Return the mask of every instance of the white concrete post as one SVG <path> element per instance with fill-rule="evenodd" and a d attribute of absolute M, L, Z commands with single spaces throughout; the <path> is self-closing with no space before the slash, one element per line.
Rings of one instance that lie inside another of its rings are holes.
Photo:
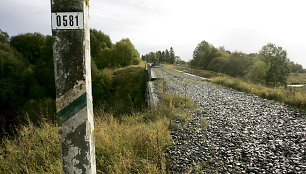
<path fill-rule="evenodd" d="M 94 132 L 93 113 L 92 96 L 91 77 L 90 46 L 89 9 L 88 0 L 51 0 L 53 48 L 55 73 L 56 93 L 56 102 L 57 114 L 59 122 L 59 127 L 58 127 L 61 149 L 62 165 L 63 173 L 75 174 L 84 173 L 96 173 L 95 151 L 94 142 Z"/>

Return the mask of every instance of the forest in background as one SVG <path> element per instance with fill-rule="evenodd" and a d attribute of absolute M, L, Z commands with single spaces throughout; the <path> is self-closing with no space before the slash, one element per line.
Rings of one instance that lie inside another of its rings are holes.
<path fill-rule="evenodd" d="M 206 41 L 203 41 L 198 44 L 193 53 L 193 58 L 188 62 L 183 61 L 180 57 L 176 55 L 172 46 L 170 50 L 151 52 L 141 56 L 141 59 L 149 63 L 153 63 L 157 62 L 167 64 L 184 64 L 188 63 L 189 66 L 193 67 L 225 74 L 233 77 L 242 78 L 256 84 L 261 84 L 269 87 L 286 86 L 289 73 L 297 75 L 300 73 L 306 73 L 306 70 L 299 64 L 289 60 L 286 50 L 281 47 L 271 43 L 266 44 L 258 53 L 252 53 L 248 54 L 236 51 L 232 52 L 227 50 L 223 47 L 217 48 Z"/>
<path fill-rule="evenodd" d="M 274 44 L 270 43 L 262 47 L 262 48 L 258 53 L 254 53 L 248 54 L 241 52 L 231 52 L 225 49 L 224 47 L 216 48 L 211 44 L 210 45 L 207 41 L 203 41 L 198 44 L 193 53 L 193 59 L 189 62 L 191 67 L 197 67 L 203 69 L 226 74 L 233 77 L 243 78 L 257 84 L 260 84 L 271 87 L 282 86 L 286 86 L 288 77 L 290 73 L 306 73 L 306 72 L 301 65 L 290 61 L 287 56 L 287 52 L 281 47 Z"/>
<path fill-rule="evenodd" d="M 26 121 L 28 119 L 35 124 L 39 124 L 43 120 L 47 120 L 56 121 L 55 110 L 55 87 L 53 58 L 52 41 L 52 36 L 46 36 L 39 33 L 30 33 L 20 34 L 16 36 L 10 36 L 5 32 L 0 29 L 0 95 L 0 135 L 14 132 L 15 126 Z M 138 52 L 132 43 L 127 37 L 114 44 L 111 41 L 110 37 L 102 32 L 95 29 L 90 29 L 91 49 L 93 94 L 95 99 L 93 104 L 102 103 L 106 100 L 110 100 L 110 95 L 120 83 L 118 83 L 109 76 L 104 69 L 111 68 L 111 69 L 129 66 L 130 65 L 136 65 L 141 62 Z M 126 74 L 133 73 L 127 71 Z"/>
<path fill-rule="evenodd" d="M 157 62 L 165 64 L 185 64 L 186 62 L 182 60 L 181 59 L 179 56 L 176 56 L 174 51 L 173 47 L 170 47 L 170 52 L 167 48 L 165 51 L 161 51 L 151 52 L 147 54 L 141 56 L 141 59 L 149 63 L 157 63 Z"/>

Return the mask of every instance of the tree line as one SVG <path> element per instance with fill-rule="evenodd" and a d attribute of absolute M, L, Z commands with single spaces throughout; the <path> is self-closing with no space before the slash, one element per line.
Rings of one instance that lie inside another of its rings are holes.
<path fill-rule="evenodd" d="M 223 48 L 225 47 L 215 48 L 211 43 L 210 45 L 207 41 L 203 41 L 198 44 L 193 53 L 193 59 L 189 62 L 191 66 L 199 67 L 203 69 L 223 73 L 234 77 L 238 77 L 245 78 L 255 83 L 259 83 L 268 86 L 276 86 L 287 85 L 287 78 L 290 72 L 296 72 L 305 73 L 305 71 L 301 65 L 291 62 L 287 56 L 287 52 L 281 47 L 274 44 L 270 43 L 262 47 L 262 48 L 258 53 L 254 53 L 248 54 L 240 52 L 231 52 Z"/>
<path fill-rule="evenodd" d="M 16 35 L 11 37 L 5 32 L 0 29 L 0 105 L 0 134 L 5 131 L 9 132 L 14 129 L 15 125 L 26 120 L 27 113 L 30 120 L 35 123 L 39 123 L 43 119 L 47 119 L 56 121 L 55 112 L 55 83 L 54 76 L 53 53 L 52 44 L 53 40 L 52 36 L 46 35 L 46 36 L 39 33 L 28 33 Z M 127 66 L 133 64 L 140 64 L 139 54 L 132 43 L 127 37 L 114 44 L 111 41 L 110 37 L 102 32 L 92 28 L 90 31 L 91 47 L 92 71 L 93 89 L 97 80 L 101 74 L 99 73 L 103 68 L 112 67 L 110 68 Z"/>
<path fill-rule="evenodd" d="M 110 37 L 102 32 L 95 29 L 91 29 L 90 31 L 91 49 L 91 56 L 94 63 L 97 67 L 100 70 L 107 67 L 122 67 L 127 66 L 132 64 L 136 65 L 140 63 L 140 56 L 138 52 L 135 48 L 131 41 L 127 38 L 121 40 L 115 44 L 112 43 Z"/>
<path fill-rule="evenodd" d="M 173 47 L 170 47 L 170 50 L 166 49 L 165 51 L 161 51 L 151 52 L 147 54 L 141 56 L 141 59 L 149 63 L 161 63 L 172 64 L 177 63 L 182 64 L 187 63 L 182 60 L 181 60 L 179 56 L 176 56 L 174 51 Z"/>

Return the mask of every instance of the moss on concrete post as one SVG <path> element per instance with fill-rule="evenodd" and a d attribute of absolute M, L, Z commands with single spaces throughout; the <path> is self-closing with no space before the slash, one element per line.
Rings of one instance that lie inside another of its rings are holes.
<path fill-rule="evenodd" d="M 83 12 L 84 29 L 55 29 L 52 27 L 53 44 L 56 90 L 56 105 L 59 124 L 59 135 L 61 146 L 62 163 L 63 173 L 96 173 L 94 139 L 93 134 L 94 129 L 93 118 L 92 93 L 91 81 L 90 56 L 90 42 L 89 25 L 88 21 L 89 17 L 89 13 L 88 0 L 51 0 L 51 13 L 70 12 Z"/>

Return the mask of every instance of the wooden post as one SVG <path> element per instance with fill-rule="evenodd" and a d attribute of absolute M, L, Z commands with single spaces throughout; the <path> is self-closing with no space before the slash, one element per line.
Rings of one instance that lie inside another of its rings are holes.
<path fill-rule="evenodd" d="M 90 48 L 89 10 L 88 0 L 51 0 L 51 13 L 53 44 L 56 92 L 56 102 L 57 114 L 59 122 L 59 127 L 58 127 L 61 149 L 62 165 L 63 173 L 96 173 L 95 150 L 93 133 L 94 135 L 93 111 L 92 98 L 91 75 Z"/>

